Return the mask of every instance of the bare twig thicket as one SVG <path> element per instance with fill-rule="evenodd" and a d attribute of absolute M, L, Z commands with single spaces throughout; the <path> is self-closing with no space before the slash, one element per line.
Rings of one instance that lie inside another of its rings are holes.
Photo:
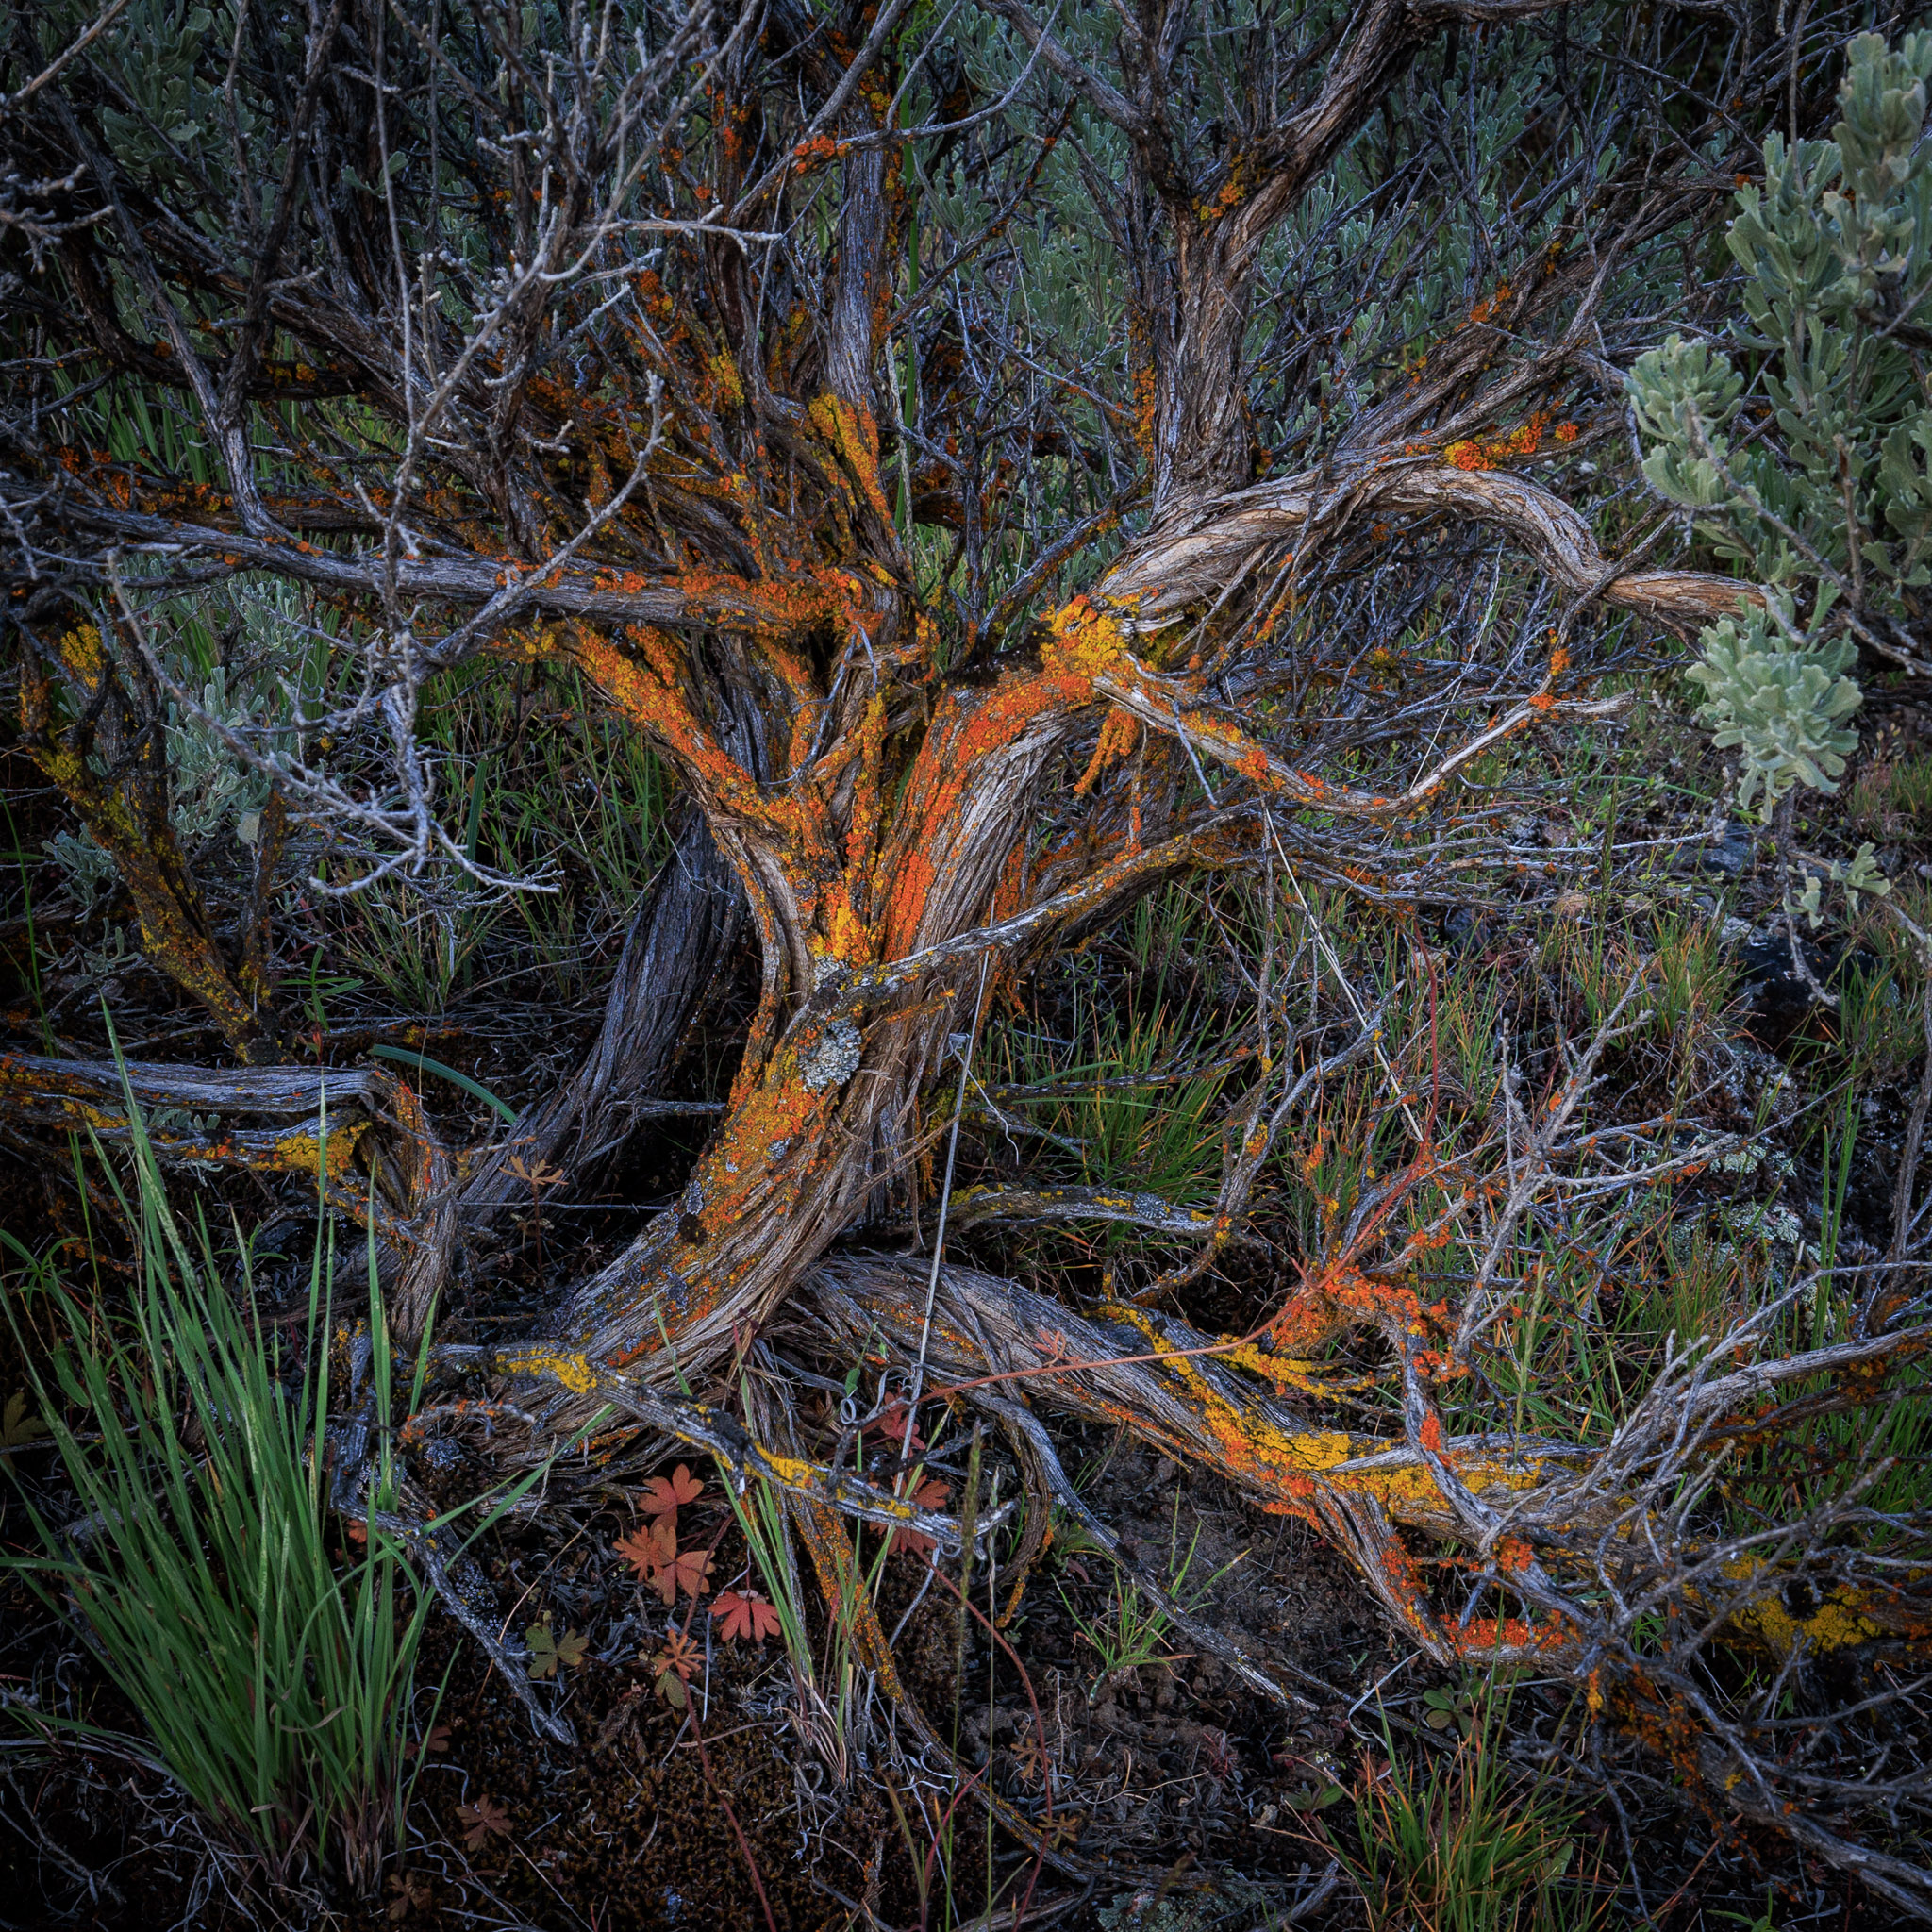
<path fill-rule="evenodd" d="M 1682 527 L 1634 483 L 1623 372 L 1705 298 L 1691 266 L 1766 131 L 1825 125 L 1845 37 L 1890 22 L 1865 9 L 1453 0 L 1041 9 L 1023 0 L 605 7 L 316 0 L 299 11 L 28 4 L 11 11 L 0 69 L 7 384 L 0 497 L 17 739 L 132 899 L 145 953 L 202 1017 L 158 1059 L 125 1021 L 137 1099 L 263 1124 L 215 1134 L 158 1123 L 161 1157 L 297 1176 L 377 1233 L 397 1335 L 420 1335 L 482 1230 L 552 1174 L 563 1184 L 656 1109 L 679 1042 L 716 1019 L 741 943 L 759 975 L 730 1091 L 673 1208 L 583 1278 L 533 1280 L 521 1338 L 438 1346 L 429 1404 L 463 1382 L 525 1419 L 530 1457 L 589 1424 L 677 1437 L 783 1482 L 815 1557 L 835 1567 L 841 1508 L 890 1520 L 911 1506 L 781 1454 L 700 1401 L 752 1341 L 868 1353 L 899 1391 L 1003 1425 L 1040 1493 L 1080 1511 L 1042 1419 L 1067 1413 L 1122 1426 L 1334 1540 L 1399 1627 L 1430 1655 L 1574 1673 L 1590 1776 L 1626 1747 L 1924 1912 L 1932 1878 L 1905 1852 L 1924 1790 L 1907 1744 L 1926 1604 L 1923 1513 L 1887 1489 L 1886 1429 L 1926 1341 L 1914 1135 L 1892 1248 L 1839 1279 L 1829 1324 L 1807 1275 L 1666 1348 L 1601 1431 L 1572 1436 L 1509 1375 L 1542 1283 L 1524 1245 L 1735 1151 L 1684 1110 L 1603 1128 L 1591 1107 L 1606 1064 L 1645 1028 L 1654 982 L 1638 961 L 1584 1038 L 1533 1052 L 1504 1034 L 1490 1091 L 1458 1091 L 1428 1034 L 1436 959 L 1412 923 L 1404 1008 L 1347 977 L 1343 924 L 1553 893 L 1507 826 L 1509 756 L 1616 720 L 1649 652 L 1761 594 L 1747 583 L 1663 565 Z M 419 726 L 448 680 L 564 671 L 662 762 L 684 804 L 675 850 L 630 924 L 600 1034 L 580 1069 L 477 1154 L 445 1145 L 418 1090 L 368 1059 L 318 1073 L 275 960 L 277 891 L 352 902 L 380 887 L 541 892 L 545 876 L 491 869 Z M 949 1188 L 948 1135 L 971 1088 L 1012 1132 L 1024 1098 L 966 1076 L 995 1003 L 1159 887 L 1208 893 L 1249 989 L 1212 1206 L 1044 1181 Z M 1395 1151 L 1291 1264 L 1253 1334 L 1216 1337 L 1187 1319 L 1196 1287 L 1249 1242 L 1256 1190 L 1326 1095 L 1353 1080 Z M 959 1258 L 981 1230 L 1058 1219 L 1153 1228 L 1176 1258 L 1081 1308 Z M 8 1141 L 52 1165 L 65 1126 L 120 1131 L 118 1071 L 50 1037 L 0 1061 Z M 172 819 L 167 729 L 189 717 L 265 795 L 242 868 L 188 848 Z M 1740 1482 L 1820 1416 L 1849 1420 L 1836 1464 Z M 1792 1713 L 1791 1688 L 1838 1652 L 1861 1659 L 1831 1710 Z M 232 702 L 213 702 L 182 640 L 223 624 Z"/>

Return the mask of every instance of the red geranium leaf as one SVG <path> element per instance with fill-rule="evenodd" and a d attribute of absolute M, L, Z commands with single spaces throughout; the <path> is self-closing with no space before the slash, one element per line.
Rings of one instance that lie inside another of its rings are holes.
<path fill-rule="evenodd" d="M 927 1447 L 912 1420 L 907 1403 L 902 1399 L 894 1399 L 882 1411 L 874 1425 L 881 1434 L 893 1441 L 904 1441 L 910 1427 L 909 1450 L 915 1453 Z"/>
<path fill-rule="evenodd" d="M 904 1550 L 921 1558 L 929 1556 L 936 1547 L 935 1540 L 923 1532 L 908 1527 L 891 1530 L 887 1541 L 887 1551 Z M 910 1500 L 921 1508 L 929 1511 L 937 1511 L 949 1500 L 950 1487 L 935 1478 L 916 1486 L 910 1492 Z"/>
<path fill-rule="evenodd" d="M 668 1672 L 674 1672 L 681 1679 L 688 1680 L 702 1660 L 702 1653 L 695 1639 L 673 1628 L 667 1634 L 665 1645 L 652 1660 L 655 1674 L 661 1676 Z"/>
<path fill-rule="evenodd" d="M 725 1591 L 715 1597 L 711 1616 L 720 1623 L 722 1634 L 725 1640 L 734 1641 L 746 1637 L 761 1642 L 780 1631 L 781 1620 L 774 1605 L 756 1593 Z"/>
<path fill-rule="evenodd" d="M 457 1807 L 458 1819 L 469 1827 L 465 1834 L 465 1844 L 472 1853 L 483 1849 L 491 1834 L 508 1837 L 511 1829 L 507 1810 L 486 1794 L 481 1794 L 474 1805 L 464 1804 Z"/>
<path fill-rule="evenodd" d="M 696 1641 L 673 1628 L 667 1635 L 665 1647 L 649 1660 L 659 1696 L 675 1708 L 685 1708 L 687 1703 L 686 1683 L 703 1659 Z"/>
<path fill-rule="evenodd" d="M 666 1517 L 619 1541 L 613 1548 L 630 1563 L 641 1582 L 657 1590 L 664 1605 L 673 1605 L 680 1589 L 688 1595 L 700 1595 L 712 1565 L 708 1553 L 699 1549 L 678 1552 L 674 1523 Z"/>
<path fill-rule="evenodd" d="M 676 1550 L 675 1531 L 670 1524 L 660 1521 L 618 1541 L 613 1550 L 632 1566 L 639 1579 L 647 1584 L 656 1582 L 659 1571 L 675 1557 Z"/>
<path fill-rule="evenodd" d="M 647 1484 L 637 1506 L 647 1516 L 675 1518 L 678 1507 L 694 1500 L 705 1488 L 704 1482 L 692 1475 L 687 1465 L 679 1463 L 670 1477 L 656 1478 Z"/>
<path fill-rule="evenodd" d="M 677 1555 L 664 1569 L 656 1582 L 661 1600 L 667 1605 L 674 1604 L 677 1591 L 696 1598 L 704 1593 L 712 1567 L 712 1557 L 708 1550 L 694 1548 Z"/>

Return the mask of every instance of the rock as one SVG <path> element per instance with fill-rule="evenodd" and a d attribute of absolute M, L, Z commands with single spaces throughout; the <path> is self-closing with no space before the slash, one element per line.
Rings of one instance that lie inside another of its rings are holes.
<path fill-rule="evenodd" d="M 1831 991 L 1849 960 L 1849 949 L 1840 941 L 1825 945 L 1810 940 L 1803 941 L 1803 961 L 1809 970 L 1809 980 L 1795 960 L 1789 934 L 1781 929 L 1749 939 L 1740 947 L 1740 991 L 1747 1003 L 1746 1032 L 1773 1050 L 1782 1045 L 1822 1004 L 1810 981 Z"/>
<path fill-rule="evenodd" d="M 1740 876 L 1750 863 L 1755 852 L 1758 828 L 1745 822 L 1730 821 L 1725 825 L 1722 834 L 1700 848 L 1692 848 L 1697 864 L 1730 877 Z"/>

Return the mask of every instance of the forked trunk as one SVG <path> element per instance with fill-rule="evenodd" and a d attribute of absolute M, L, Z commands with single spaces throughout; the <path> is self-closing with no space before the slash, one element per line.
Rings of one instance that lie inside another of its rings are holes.
<path fill-rule="evenodd" d="M 780 899 L 764 889 L 772 858 L 741 820 L 716 810 L 711 823 L 721 849 L 733 855 L 759 918 L 768 996 L 782 1008 L 774 1043 L 758 1058 L 757 1029 L 729 1107 L 674 1208 L 658 1216 L 623 1254 L 580 1287 L 527 1356 L 504 1357 L 504 1367 L 545 1365 L 575 1355 L 662 1383 L 697 1377 L 747 1337 L 840 1238 L 882 1212 L 908 1174 L 921 1146 L 920 1092 L 944 1057 L 946 1037 L 969 1029 L 984 945 L 973 940 L 1030 826 L 1040 781 L 1091 681 L 1052 670 L 945 695 L 907 773 L 898 812 L 869 863 Z M 809 961 L 810 986 L 796 986 L 796 959 Z M 813 910 L 809 925 L 785 916 L 802 903 Z M 848 805 L 842 844 L 855 845 Z"/>

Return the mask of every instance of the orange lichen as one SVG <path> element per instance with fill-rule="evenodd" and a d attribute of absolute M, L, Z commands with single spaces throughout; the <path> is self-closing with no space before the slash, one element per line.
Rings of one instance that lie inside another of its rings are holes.
<path fill-rule="evenodd" d="M 1576 1631 L 1560 1619 L 1538 1626 L 1499 1613 L 1491 1619 L 1474 1618 L 1466 1629 L 1451 1629 L 1444 1633 L 1454 1650 L 1466 1657 L 1527 1654 L 1544 1655 L 1564 1650 L 1576 1642 Z"/>
<path fill-rule="evenodd" d="M 1474 473 L 1493 470 L 1509 459 L 1536 455 L 1541 449 L 1547 424 L 1547 417 L 1541 411 L 1534 413 L 1528 422 L 1503 435 L 1478 439 L 1461 439 L 1451 442 L 1441 451 L 1444 460 L 1462 471 Z M 1564 444 L 1574 441 L 1578 432 L 1574 423 L 1557 425 L 1553 433 L 1556 441 Z"/>
<path fill-rule="evenodd" d="M 845 846 L 847 874 L 859 880 L 867 877 L 874 852 L 883 815 L 882 759 L 888 716 L 884 696 L 875 691 L 868 702 L 854 746 L 858 762 Z"/>
<path fill-rule="evenodd" d="M 1479 325 L 1489 321 L 1504 302 L 1509 299 L 1513 291 L 1509 284 L 1506 281 L 1498 284 L 1493 295 L 1479 300 L 1472 308 L 1469 315 L 1469 323 Z"/>
<path fill-rule="evenodd" d="M 883 522 L 891 523 L 891 511 L 878 475 L 878 429 L 870 408 L 854 405 L 828 391 L 819 396 L 810 406 L 809 420 L 840 456 L 861 490 L 864 500 Z"/>
<path fill-rule="evenodd" d="M 1085 796 L 1111 762 L 1131 753 L 1140 737 L 1141 725 L 1131 713 L 1117 706 L 1110 708 L 1099 733 L 1093 753 L 1082 775 L 1074 788 L 1074 796 Z"/>
<path fill-rule="evenodd" d="M 1234 170 L 1210 201 L 1197 206 L 1195 212 L 1203 226 L 1210 226 L 1244 201 L 1246 192 L 1241 182 L 1240 170 Z"/>

